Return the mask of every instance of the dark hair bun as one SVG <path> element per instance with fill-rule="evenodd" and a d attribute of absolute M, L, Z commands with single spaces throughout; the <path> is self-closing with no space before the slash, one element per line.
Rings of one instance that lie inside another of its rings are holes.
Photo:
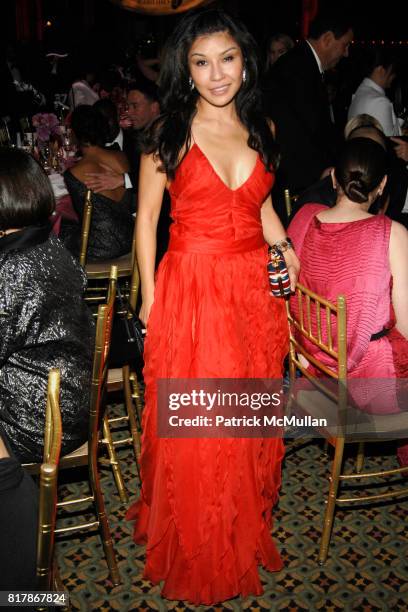
<path fill-rule="evenodd" d="M 359 204 L 367 202 L 374 191 L 379 186 L 387 171 L 387 157 L 386 152 L 381 145 L 368 138 L 356 137 L 344 143 L 339 153 L 337 163 L 335 169 L 335 176 L 339 185 L 347 197 L 352 201 Z"/>
<path fill-rule="evenodd" d="M 345 192 L 348 198 L 358 203 L 362 203 L 368 200 L 369 191 L 368 187 L 366 183 L 363 179 L 363 175 L 361 171 L 352 171 L 349 176 L 349 180 L 345 183 Z"/>

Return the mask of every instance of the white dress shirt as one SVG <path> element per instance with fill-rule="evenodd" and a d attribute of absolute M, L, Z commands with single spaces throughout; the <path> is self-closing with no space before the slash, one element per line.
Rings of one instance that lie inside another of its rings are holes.
<path fill-rule="evenodd" d="M 324 73 L 320 59 L 317 53 L 311 44 L 307 39 L 306 42 L 309 46 L 314 56 L 318 66 L 319 70 L 319 72 L 320 72 L 322 76 Z"/>
<path fill-rule="evenodd" d="M 354 94 L 349 108 L 348 115 L 349 120 L 358 115 L 364 113 L 370 115 L 379 121 L 386 136 L 397 136 L 401 135 L 401 130 L 399 122 L 395 114 L 391 100 L 387 97 L 383 88 L 369 78 L 365 78 L 359 86 Z"/>
<path fill-rule="evenodd" d="M 115 139 L 111 143 L 107 143 L 106 146 L 109 146 L 115 143 L 119 145 L 121 151 L 123 151 L 123 143 L 124 137 L 122 128 L 119 128 L 119 132 Z M 124 188 L 129 189 L 133 188 L 132 182 L 130 177 L 128 173 L 124 173 Z"/>
<path fill-rule="evenodd" d="M 123 138 L 124 140 L 123 132 L 122 128 L 119 127 L 119 131 L 115 139 L 111 142 L 106 144 L 106 146 L 110 146 L 116 143 L 119 145 L 121 151 L 123 151 Z"/>
<path fill-rule="evenodd" d="M 69 104 L 71 108 L 75 108 L 80 105 L 92 105 L 99 99 L 99 95 L 84 81 L 75 81 L 72 85 L 69 95 Z"/>

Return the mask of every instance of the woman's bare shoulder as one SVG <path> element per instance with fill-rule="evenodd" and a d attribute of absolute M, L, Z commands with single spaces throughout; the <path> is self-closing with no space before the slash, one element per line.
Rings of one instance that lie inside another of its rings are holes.
<path fill-rule="evenodd" d="M 117 151 L 101 150 L 99 153 L 99 159 L 98 161 L 111 167 L 115 171 L 122 174 L 129 171 L 129 163 L 127 158 L 125 154 L 121 151 Z"/>
<path fill-rule="evenodd" d="M 79 180 L 83 181 L 87 173 L 97 172 L 99 168 L 98 164 L 96 161 L 89 159 L 82 159 L 73 166 L 69 168 L 69 172 Z"/>
<path fill-rule="evenodd" d="M 390 242 L 395 244 L 399 246 L 408 246 L 408 230 L 402 224 L 398 222 L 393 220 L 391 223 L 391 229 Z"/>

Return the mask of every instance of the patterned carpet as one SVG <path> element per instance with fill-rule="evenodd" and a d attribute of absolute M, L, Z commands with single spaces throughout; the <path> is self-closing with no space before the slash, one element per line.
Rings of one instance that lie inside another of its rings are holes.
<path fill-rule="evenodd" d="M 72 610 L 91 611 L 95 610 L 127 612 L 148 610 L 181 612 L 194 610 L 219 612 L 223 610 L 260 612 L 285 610 L 289 612 L 306 611 L 336 612 L 342 610 L 362 612 L 408 611 L 408 498 L 374 507 L 343 509 L 337 511 L 328 560 L 324 568 L 317 565 L 317 555 L 327 483 L 327 460 L 318 441 L 314 440 L 305 445 L 290 441 L 283 470 L 283 482 L 279 504 L 276 510 L 274 533 L 286 567 L 280 573 L 272 574 L 260 570 L 265 593 L 260 598 L 235 599 L 213 607 L 194 607 L 182 602 L 170 602 L 160 597 L 160 588 L 143 579 L 144 548 L 134 544 L 131 535 L 131 525 L 124 520 L 126 507 L 121 504 L 109 467 L 102 467 L 102 479 L 110 525 L 114 541 L 122 584 L 113 588 L 110 581 L 98 534 L 85 534 L 80 538 L 67 537 L 57 543 L 57 554 L 61 577 L 71 597 Z M 119 453 L 131 501 L 137 500 L 137 481 L 131 450 L 123 449 Z M 73 493 L 85 490 L 80 482 L 61 485 Z M 384 463 L 391 467 L 397 467 L 392 447 Z M 379 464 L 379 459 L 368 451 L 367 467 Z"/>

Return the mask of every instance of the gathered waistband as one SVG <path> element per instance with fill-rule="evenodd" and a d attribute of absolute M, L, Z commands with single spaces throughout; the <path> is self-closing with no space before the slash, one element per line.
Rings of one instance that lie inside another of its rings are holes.
<path fill-rule="evenodd" d="M 203 238 L 184 238 L 176 236 L 171 236 L 169 244 L 168 251 L 174 251 L 190 253 L 205 254 L 230 254 L 243 253 L 261 248 L 266 244 L 262 233 L 258 233 L 248 238 L 231 241 Z"/>
<path fill-rule="evenodd" d="M 371 341 L 375 341 L 389 334 L 390 330 L 391 332 L 390 328 L 384 328 L 381 330 L 371 335 L 370 340 Z"/>

